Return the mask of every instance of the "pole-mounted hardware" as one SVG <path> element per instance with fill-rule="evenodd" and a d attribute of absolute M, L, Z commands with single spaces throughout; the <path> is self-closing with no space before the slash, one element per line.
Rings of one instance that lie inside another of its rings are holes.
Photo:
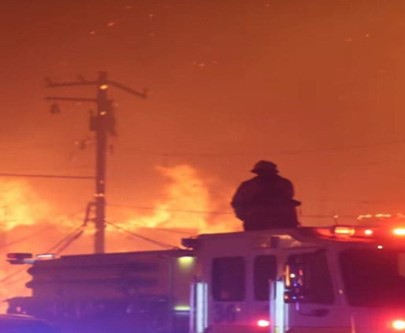
<path fill-rule="evenodd" d="M 56 101 L 91 102 L 96 103 L 97 107 L 96 111 L 90 114 L 90 130 L 96 133 L 96 178 L 94 201 L 90 204 L 94 206 L 95 216 L 94 220 L 96 229 L 94 244 L 94 249 L 95 253 L 105 253 L 105 212 L 106 202 L 105 198 L 106 188 L 105 184 L 106 164 L 106 159 L 108 135 L 115 135 L 115 119 L 112 100 L 108 98 L 107 93 L 110 86 L 118 88 L 137 97 L 144 98 L 148 97 L 145 89 L 141 92 L 136 91 L 126 86 L 114 81 L 107 79 L 107 72 L 101 71 L 96 81 L 92 81 L 86 80 L 83 76 L 78 76 L 78 81 L 64 82 L 55 82 L 48 78 L 45 78 L 47 88 L 55 88 L 85 86 L 95 86 L 97 89 L 95 98 L 70 97 L 56 96 L 47 96 L 45 99 L 53 102 L 51 106 L 51 113 L 55 114 L 61 112 Z"/>

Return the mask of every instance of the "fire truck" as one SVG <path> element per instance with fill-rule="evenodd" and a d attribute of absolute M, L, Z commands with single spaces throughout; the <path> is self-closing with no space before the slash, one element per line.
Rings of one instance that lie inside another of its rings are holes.
<path fill-rule="evenodd" d="M 354 227 L 338 225 L 330 227 L 305 227 L 203 235 L 183 240 L 183 249 L 165 251 L 69 256 L 47 261 L 35 261 L 29 270 L 33 280 L 27 284 L 33 292 L 31 297 L 9 299 L 9 312 L 29 314 L 48 320 L 68 332 L 213 333 L 304 333 L 308 332 L 349 333 L 379 333 L 405 331 L 405 229 L 393 226 Z"/>
<path fill-rule="evenodd" d="M 27 255 L 17 254 L 10 254 L 7 259 L 13 263 L 32 262 L 28 272 L 33 278 L 26 285 L 32 290 L 31 297 L 15 297 L 8 300 L 8 314 L 29 314 L 38 318 L 44 319 L 58 327 L 62 333 L 99 333 L 106 332 L 127 333 L 134 332 L 134 328 L 145 333 L 176 332 L 183 333 L 188 331 L 189 315 L 190 283 L 194 274 L 194 257 L 191 250 L 183 249 L 174 250 L 96 254 L 63 256 L 59 258 L 46 260 L 42 257 L 38 260 L 32 259 Z"/>

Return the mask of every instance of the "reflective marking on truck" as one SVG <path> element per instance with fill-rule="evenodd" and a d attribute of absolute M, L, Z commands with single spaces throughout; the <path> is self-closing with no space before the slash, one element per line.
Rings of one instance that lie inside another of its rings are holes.
<path fill-rule="evenodd" d="M 207 325 L 207 284 L 202 282 L 197 282 L 196 285 L 196 329 L 197 333 L 203 333 Z"/>

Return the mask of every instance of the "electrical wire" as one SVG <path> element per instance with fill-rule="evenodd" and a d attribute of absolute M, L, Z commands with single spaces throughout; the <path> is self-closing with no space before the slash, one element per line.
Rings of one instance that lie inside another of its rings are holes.
<path fill-rule="evenodd" d="M 0 280 L 0 283 L 3 283 L 7 281 L 13 277 L 22 273 L 26 271 L 26 269 L 24 268 L 19 270 L 18 270 L 8 275 Z"/>
<path fill-rule="evenodd" d="M 85 223 L 73 230 L 73 232 L 63 238 L 46 251 L 47 253 L 51 252 L 56 251 L 54 252 L 58 254 L 63 251 L 60 249 L 64 249 L 67 247 L 66 244 L 69 245 L 75 240 L 82 235 L 86 226 L 86 223 Z"/>
<path fill-rule="evenodd" d="M 56 179 L 54 178 L 63 179 L 74 179 L 87 180 L 89 179 L 93 180 L 96 178 L 93 176 L 79 176 L 59 175 L 51 175 L 31 174 L 25 174 L 5 173 L 0 173 L 0 177 L 13 177 L 32 178 L 51 178 Z"/>
<path fill-rule="evenodd" d="M 41 229 L 36 231 L 37 232 L 31 233 L 31 234 L 16 240 L 5 244 L 2 246 L 0 246 L 0 249 L 5 248 L 6 248 L 13 245 L 18 244 L 32 238 L 38 234 L 43 232 L 46 230 L 50 229 L 53 226 L 49 225 Z"/>
<path fill-rule="evenodd" d="M 63 238 L 47 250 L 46 253 L 53 252 L 51 251 L 55 250 L 55 254 L 59 254 L 68 247 L 71 243 L 79 238 L 83 233 L 87 223 L 83 223 L 80 227 L 76 228 L 73 232 Z M 141 235 L 137 234 L 108 221 L 108 224 L 135 237 L 162 247 L 167 248 L 175 248 L 177 247 L 170 244 L 156 241 Z M 0 283 L 6 283 L 6 281 L 8 285 L 22 281 L 24 279 L 19 279 L 11 281 L 8 281 L 12 278 L 26 271 L 25 268 L 12 273 L 0 280 Z"/>
<path fill-rule="evenodd" d="M 155 207 L 138 206 L 124 205 L 116 204 L 112 203 L 114 204 L 108 204 L 109 207 L 126 208 L 142 210 L 149 210 L 164 211 L 178 213 L 182 213 L 201 214 L 224 215 L 228 215 L 233 214 L 232 212 L 220 211 L 210 211 L 196 210 L 176 209 L 157 208 Z"/>
<path fill-rule="evenodd" d="M 169 228 L 155 227 L 153 228 L 156 229 L 160 231 L 170 232 L 171 233 L 183 235 L 189 236 L 193 236 L 194 234 L 194 233 L 178 230 Z"/>
<path fill-rule="evenodd" d="M 26 236 L 11 242 L 4 244 L 6 245 L 0 246 L 0 249 L 9 247 L 10 246 L 20 243 L 32 238 L 33 237 L 40 233 L 44 232 L 44 231 L 49 229 L 52 228 L 52 225 L 48 225 L 43 228 L 32 233 Z M 76 212 L 67 215 L 67 217 L 72 217 L 82 212 L 82 209 L 78 210 L 80 211 L 74 211 Z"/>
<path fill-rule="evenodd" d="M 76 240 L 84 233 L 84 229 L 82 229 L 75 234 L 71 236 L 68 240 L 66 240 L 65 244 L 60 247 L 56 252 L 56 254 L 60 254 L 62 252 Z"/>
<path fill-rule="evenodd" d="M 404 139 L 400 140 L 396 140 L 390 141 L 361 144 L 357 145 L 336 147 L 322 148 L 316 149 L 318 148 L 306 149 L 276 150 L 264 152 L 265 154 L 279 154 L 281 155 L 286 154 L 291 155 L 297 154 L 316 153 L 320 153 L 336 151 L 345 151 L 352 150 L 365 149 L 377 147 L 382 146 L 402 144 L 405 143 Z M 227 157 L 232 156 L 236 157 L 241 156 L 257 156 L 258 154 L 262 155 L 263 152 L 236 152 L 232 153 L 228 152 L 217 153 L 209 152 L 206 153 L 202 152 L 179 152 L 169 153 L 156 151 L 152 151 L 133 148 L 128 150 L 130 150 L 132 154 L 139 155 L 143 156 L 147 155 L 165 157 L 200 157 L 204 158 L 215 157 Z"/>
<path fill-rule="evenodd" d="M 117 207 L 134 209 L 143 210 L 160 211 L 164 211 L 178 213 L 188 213 L 192 214 L 211 215 L 234 215 L 234 213 L 230 211 L 211 211 L 195 210 L 173 209 L 158 208 L 154 207 L 138 206 L 125 205 L 113 204 L 108 204 L 108 206 L 113 207 Z M 311 218 L 324 219 L 328 218 L 333 219 L 337 215 L 341 218 L 358 218 L 354 215 L 334 214 L 329 215 L 313 214 L 304 214 L 299 217 L 306 218 Z M 161 229 L 163 228 L 158 228 Z"/>
<path fill-rule="evenodd" d="M 167 248 L 176 248 L 176 246 L 170 244 L 157 241 L 133 232 L 126 229 L 115 224 L 111 222 L 107 222 L 107 224 L 112 226 L 119 230 L 120 230 L 129 234 L 131 234 L 130 235 L 143 240 L 147 242 L 151 243 L 160 247 Z"/>
<path fill-rule="evenodd" d="M 83 233 L 86 226 L 85 222 L 84 224 L 77 228 L 71 233 L 59 241 L 46 251 L 45 252 L 47 253 L 52 252 L 55 248 L 55 254 L 59 254 L 68 247 L 71 243 L 79 238 Z M 0 283 L 4 283 L 11 279 L 11 278 L 16 276 L 26 271 L 25 267 L 24 269 L 19 270 L 8 275 L 2 279 L 1 278 Z M 20 278 L 19 280 L 14 280 L 15 284 L 16 283 L 20 281 Z M 8 284 L 12 284 L 14 282 L 8 282 Z"/>
<path fill-rule="evenodd" d="M 8 286 L 11 285 L 22 282 L 26 281 L 26 277 L 19 277 L 21 278 L 17 278 L 17 279 L 5 282 L 2 282 L 2 287 Z M 24 270 L 19 273 L 26 272 L 25 268 Z"/>

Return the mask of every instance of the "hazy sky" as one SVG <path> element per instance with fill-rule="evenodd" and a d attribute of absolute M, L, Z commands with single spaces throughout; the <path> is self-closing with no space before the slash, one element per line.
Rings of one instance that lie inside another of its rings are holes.
<path fill-rule="evenodd" d="M 405 2 L 401 0 L 317 0 L 159 0 L 109 0 L 1 0 L 0 5 L 0 67 L 1 115 L 0 130 L 1 172 L 41 174 L 90 175 L 94 173 L 94 141 L 88 127 L 88 113 L 94 106 L 90 104 L 60 103 L 62 112 L 56 116 L 49 113 L 49 103 L 42 98 L 49 95 L 95 97 L 95 89 L 46 89 L 43 78 L 47 76 L 56 81 L 76 80 L 79 74 L 90 80 L 96 78 L 100 70 L 107 71 L 110 78 L 138 90 L 149 88 L 149 99 L 142 100 L 113 88 L 109 93 L 117 105 L 118 136 L 110 141 L 115 148 L 108 158 L 107 198 L 109 219 L 114 220 L 145 214 L 157 204 L 170 197 L 166 188 L 175 177 L 170 172 L 180 170 L 198 181 L 209 201 L 208 210 L 223 213 L 224 219 L 232 219 L 229 200 L 238 184 L 252 175 L 248 171 L 257 160 L 268 159 L 278 164 L 281 174 L 294 182 L 298 199 L 302 201 L 301 220 L 306 225 L 332 223 L 331 215 L 355 216 L 362 213 L 405 212 L 405 135 L 403 131 L 405 119 Z M 54 214 L 65 215 L 82 211 L 92 198 L 94 184 L 90 181 L 25 179 L 39 201 L 50 206 Z M 194 204 L 191 198 L 186 208 L 184 202 L 170 203 L 173 210 L 193 210 Z M 84 141 L 88 143 L 85 149 L 74 143 Z M 221 216 L 216 215 L 211 223 L 219 223 Z M 0 181 L 17 181 L 2 177 Z M 163 225 L 170 227 L 170 219 Z"/>

